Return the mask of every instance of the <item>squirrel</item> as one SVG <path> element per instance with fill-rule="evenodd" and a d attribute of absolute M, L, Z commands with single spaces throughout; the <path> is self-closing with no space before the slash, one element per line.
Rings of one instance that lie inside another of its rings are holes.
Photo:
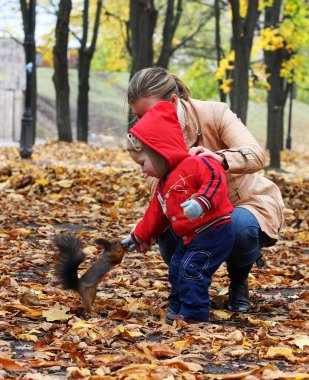
<path fill-rule="evenodd" d="M 82 249 L 82 240 L 70 233 L 55 235 L 54 242 L 59 250 L 57 257 L 57 262 L 55 266 L 55 271 L 58 278 L 64 289 L 69 289 L 77 291 L 87 312 L 91 314 L 91 308 L 95 299 L 97 290 L 97 286 L 103 277 L 115 266 L 121 262 L 125 253 L 128 249 L 128 246 L 123 244 L 119 241 L 109 241 L 102 238 L 96 239 L 95 243 L 103 247 L 104 251 L 99 257 L 80 278 L 78 275 L 78 269 L 81 263 L 85 260 L 86 256 Z"/>

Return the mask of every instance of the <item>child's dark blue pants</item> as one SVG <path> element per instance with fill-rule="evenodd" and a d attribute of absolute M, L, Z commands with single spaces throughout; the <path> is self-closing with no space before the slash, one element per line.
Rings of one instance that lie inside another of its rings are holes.
<path fill-rule="evenodd" d="M 208 229 L 200 233 L 186 246 L 180 241 L 172 258 L 169 268 L 169 280 L 171 284 L 171 293 L 169 297 L 169 309 L 173 312 L 186 317 L 202 321 L 209 321 L 209 305 L 210 299 L 208 289 L 211 283 L 211 278 L 222 262 L 226 260 L 232 250 L 234 242 L 234 229 L 231 221 L 214 228 Z"/>

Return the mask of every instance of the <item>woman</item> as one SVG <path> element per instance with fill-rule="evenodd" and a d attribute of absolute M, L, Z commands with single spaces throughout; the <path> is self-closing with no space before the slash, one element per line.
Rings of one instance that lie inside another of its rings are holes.
<path fill-rule="evenodd" d="M 224 103 L 212 101 L 203 101 L 190 98 L 190 92 L 181 80 L 160 67 L 141 69 L 131 79 L 128 90 L 128 102 L 133 112 L 139 119 L 154 105 L 163 100 L 171 102 L 176 107 L 178 119 L 182 128 L 187 148 L 191 155 L 198 154 L 215 158 L 225 168 L 229 192 L 229 197 L 235 209 L 231 215 L 235 229 L 235 243 L 231 254 L 227 262 L 227 268 L 230 279 L 228 309 L 237 312 L 248 312 L 249 306 L 248 275 L 253 265 L 257 260 L 261 264 L 261 247 L 275 245 L 284 220 L 283 211 L 284 204 L 278 187 L 271 181 L 256 173 L 264 167 L 264 151 L 241 121 Z M 161 237 L 158 242 L 161 255 L 165 262 L 169 264 L 178 242 L 178 238 L 170 227 Z M 148 178 L 150 190 L 153 194 L 158 179 Z"/>

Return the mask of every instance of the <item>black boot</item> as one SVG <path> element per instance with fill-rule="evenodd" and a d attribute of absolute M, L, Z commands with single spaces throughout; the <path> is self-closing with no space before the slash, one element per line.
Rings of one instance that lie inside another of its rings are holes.
<path fill-rule="evenodd" d="M 253 264 L 248 265 L 243 267 L 228 266 L 228 271 L 231 282 L 229 288 L 229 296 L 227 308 L 231 311 L 237 312 L 241 312 L 245 313 L 248 312 L 250 306 L 249 299 L 248 276 Z"/>
<path fill-rule="evenodd" d="M 228 304 L 227 306 L 228 310 L 235 312 L 241 312 L 245 313 L 248 312 L 250 305 L 249 300 L 249 296 L 248 281 L 246 280 L 241 283 L 233 283 L 232 281 L 229 287 L 229 295 Z"/>

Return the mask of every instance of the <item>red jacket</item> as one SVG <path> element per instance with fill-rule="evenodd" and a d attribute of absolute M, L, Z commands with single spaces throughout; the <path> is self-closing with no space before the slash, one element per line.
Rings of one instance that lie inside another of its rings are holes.
<path fill-rule="evenodd" d="M 171 223 L 176 235 L 182 238 L 184 243 L 189 244 L 196 234 L 206 229 L 231 221 L 229 214 L 234 210 L 229 200 L 224 168 L 215 160 L 210 158 L 188 155 L 182 132 L 174 106 L 170 103 L 164 101 L 157 104 L 146 113 L 130 131 L 134 135 L 145 144 L 163 156 L 168 161 L 170 172 L 166 177 L 160 179 L 154 196 L 145 213 L 143 218 L 137 225 L 132 236 L 138 243 L 145 242 L 150 242 L 151 238 L 158 238 Z M 183 209 L 180 204 L 193 197 L 202 206 L 205 211 L 203 215 L 195 220 L 189 220 L 183 213 Z"/>

